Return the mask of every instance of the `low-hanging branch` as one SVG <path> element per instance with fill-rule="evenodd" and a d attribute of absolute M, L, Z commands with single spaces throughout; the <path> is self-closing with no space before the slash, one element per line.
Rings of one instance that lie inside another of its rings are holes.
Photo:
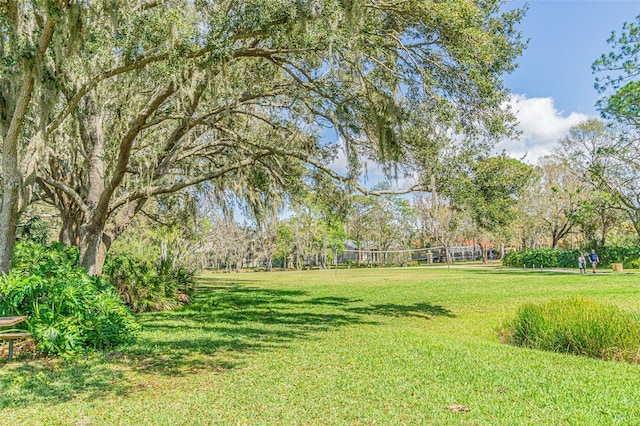
<path fill-rule="evenodd" d="M 44 182 L 45 184 L 60 190 L 72 199 L 79 209 L 85 214 L 89 214 L 89 210 L 87 205 L 79 194 L 73 188 L 58 180 L 52 178 L 45 173 L 41 173 L 37 179 L 40 182 Z M 46 186 L 41 185 L 41 187 L 46 188 Z"/>
<path fill-rule="evenodd" d="M 133 142 L 148 118 L 152 114 L 176 91 L 176 86 L 173 82 L 168 84 L 163 91 L 159 92 L 157 96 L 149 102 L 147 106 L 140 111 L 120 143 L 119 154 L 115 169 L 114 175 L 105 189 L 105 193 L 101 197 L 100 204 L 107 203 L 113 193 L 119 185 L 125 175 Z"/>
<path fill-rule="evenodd" d="M 202 175 L 168 185 L 156 186 L 142 188 L 119 197 L 114 201 L 108 213 L 111 213 L 129 202 L 141 199 L 149 198 L 156 195 L 176 192 L 182 189 L 207 181 L 219 178 L 233 171 L 253 164 L 257 158 L 271 154 L 270 150 L 264 150 L 253 155 L 253 156 Z"/>

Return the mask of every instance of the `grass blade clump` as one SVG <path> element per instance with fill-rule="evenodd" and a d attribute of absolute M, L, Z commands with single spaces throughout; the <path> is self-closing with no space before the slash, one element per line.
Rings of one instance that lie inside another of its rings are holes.
<path fill-rule="evenodd" d="M 624 311 L 614 305 L 604 304 L 581 298 L 574 297 L 566 299 L 552 301 L 542 305 L 528 304 L 518 309 L 516 317 L 505 322 L 499 331 L 504 342 L 524 347 L 585 356 L 608 360 L 622 360 L 633 363 L 638 363 L 640 359 L 640 316 Z"/>

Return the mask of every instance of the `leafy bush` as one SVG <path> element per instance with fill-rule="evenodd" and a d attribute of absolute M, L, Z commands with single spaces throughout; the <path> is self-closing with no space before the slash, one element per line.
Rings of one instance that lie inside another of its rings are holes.
<path fill-rule="evenodd" d="M 555 249 L 528 249 L 520 252 L 512 252 L 506 253 L 503 259 L 503 263 L 505 266 L 530 267 L 549 267 L 568 266 L 566 265 L 561 265 L 560 260 L 563 253 L 562 251 Z M 573 267 L 577 261 L 577 253 L 575 259 L 572 265 Z"/>
<path fill-rule="evenodd" d="M 612 263 L 623 263 L 625 267 L 629 268 L 632 267 L 632 262 L 640 257 L 640 247 L 635 246 L 625 247 L 617 247 L 613 246 L 611 247 L 605 247 L 597 248 L 596 250 L 602 264 L 608 265 Z"/>
<path fill-rule="evenodd" d="M 520 252 L 510 252 L 505 255 L 502 262 L 505 266 L 528 267 L 552 267 L 577 268 L 577 259 L 581 250 L 572 250 L 572 251 L 552 249 L 528 249 Z M 601 247 L 595 249 L 599 257 L 601 266 L 608 266 L 613 263 L 623 263 L 625 268 L 636 268 L 640 267 L 640 247 L 613 247 Z M 592 249 L 585 249 L 581 251 L 587 255 Z"/>
<path fill-rule="evenodd" d="M 174 309 L 190 302 L 195 287 L 195 270 L 182 266 L 174 266 L 172 262 L 166 260 L 153 263 L 147 260 L 121 254 L 108 255 L 103 272 L 114 285 L 123 298 L 125 302 L 135 312 L 156 311 Z"/>
<path fill-rule="evenodd" d="M 48 243 L 48 225 L 38 216 L 33 216 L 26 221 L 25 223 L 17 225 L 16 230 L 16 238 L 20 241 L 29 241 L 44 245 Z"/>
<path fill-rule="evenodd" d="M 366 263 L 361 263 L 357 261 L 349 260 L 347 263 L 347 267 L 351 269 L 352 268 L 368 268 L 370 265 Z"/>
<path fill-rule="evenodd" d="M 524 266 L 524 261 L 523 259 L 525 251 L 513 251 L 511 252 L 507 252 L 503 257 L 502 261 L 504 266 L 509 266 L 520 267 Z"/>
<path fill-rule="evenodd" d="M 38 350 L 51 355 L 70 354 L 85 349 L 103 349 L 113 347 L 122 343 L 134 341 L 140 327 L 131 313 L 109 282 L 101 278 L 88 276 L 85 270 L 77 266 L 78 253 L 76 249 L 59 244 L 46 247 L 38 244 L 25 242 L 16 244 L 13 270 L 0 279 L 0 316 L 26 315 L 30 318 L 25 324 L 35 337 Z"/>
<path fill-rule="evenodd" d="M 549 302 L 541 305 L 527 304 L 519 308 L 515 318 L 505 322 L 500 330 L 503 341 L 518 346 L 586 356 L 608 360 L 623 360 L 637 364 L 640 359 L 640 318 L 636 315 L 620 310 L 617 306 L 598 303 L 580 298 L 571 298 Z"/>

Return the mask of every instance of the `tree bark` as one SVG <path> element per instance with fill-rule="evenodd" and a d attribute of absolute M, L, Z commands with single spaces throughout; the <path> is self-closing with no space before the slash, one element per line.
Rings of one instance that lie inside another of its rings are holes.
<path fill-rule="evenodd" d="M 80 266 L 86 268 L 89 274 L 94 276 L 102 274 L 106 254 L 110 247 L 112 242 L 111 238 L 101 230 L 82 231 L 82 236 L 80 242 Z"/>
<path fill-rule="evenodd" d="M 10 271 L 12 264 L 16 235 L 16 228 L 18 217 L 19 191 L 19 178 L 17 170 L 10 171 L 3 167 L 4 191 L 2 201 L 2 207 L 0 210 L 0 274 L 5 274 Z"/>
<path fill-rule="evenodd" d="M 141 199 L 130 203 L 118 213 L 109 225 L 107 225 L 108 218 L 106 213 L 93 216 L 93 222 L 83 225 L 80 230 L 80 265 L 84 267 L 88 270 L 89 275 L 101 275 L 106 255 L 114 241 L 128 228 L 136 214 L 140 211 L 146 202 L 146 199 Z"/>
<path fill-rule="evenodd" d="M 482 242 L 478 242 L 478 244 L 482 251 L 482 262 L 483 264 L 487 264 L 488 260 L 487 245 L 483 240 Z"/>
<path fill-rule="evenodd" d="M 73 215 L 62 212 L 61 217 L 62 221 L 62 225 L 59 234 L 58 241 L 64 244 L 75 246 L 79 246 L 80 242 L 79 235 L 79 226 L 78 217 Z"/>
<path fill-rule="evenodd" d="M 24 80 L 18 100 L 8 131 L 3 137 L 2 166 L 2 174 L 4 184 L 2 202 L 0 209 L 0 274 L 7 274 L 11 269 L 15 244 L 21 180 L 22 180 L 18 166 L 18 142 L 24 118 L 30 103 L 34 82 L 34 76 L 31 72 Z"/>
<path fill-rule="evenodd" d="M 4 189 L 0 211 L 0 274 L 8 273 L 12 265 L 18 216 L 22 178 L 18 165 L 18 145 L 25 117 L 30 105 L 34 87 L 36 70 L 32 68 L 23 70 L 24 76 L 16 101 L 14 109 L 10 115 L 11 119 L 7 131 L 3 134 L 2 157 L 2 175 L 4 183 Z M 41 33 L 34 61 L 35 64 L 43 58 L 51 42 L 55 26 L 53 17 L 48 16 Z"/>
<path fill-rule="evenodd" d="M 601 225 L 602 230 L 601 241 L 600 239 L 600 244 L 603 248 L 606 244 L 606 240 L 608 232 L 608 227 L 606 219 L 604 214 L 601 215 L 601 219 L 602 227 Z"/>

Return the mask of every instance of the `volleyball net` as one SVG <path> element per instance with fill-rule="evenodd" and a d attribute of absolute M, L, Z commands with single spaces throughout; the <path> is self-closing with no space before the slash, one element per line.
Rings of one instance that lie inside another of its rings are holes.
<path fill-rule="evenodd" d="M 440 263 L 447 262 L 447 259 L 445 247 L 433 247 L 429 248 L 394 250 L 347 249 L 338 254 L 338 264 L 362 264 L 369 265 L 377 264 L 405 266 L 409 264 L 417 264 Z M 478 246 L 453 246 L 448 248 L 449 256 L 450 261 L 456 262 L 461 261 L 472 261 L 482 259 L 482 249 Z"/>

